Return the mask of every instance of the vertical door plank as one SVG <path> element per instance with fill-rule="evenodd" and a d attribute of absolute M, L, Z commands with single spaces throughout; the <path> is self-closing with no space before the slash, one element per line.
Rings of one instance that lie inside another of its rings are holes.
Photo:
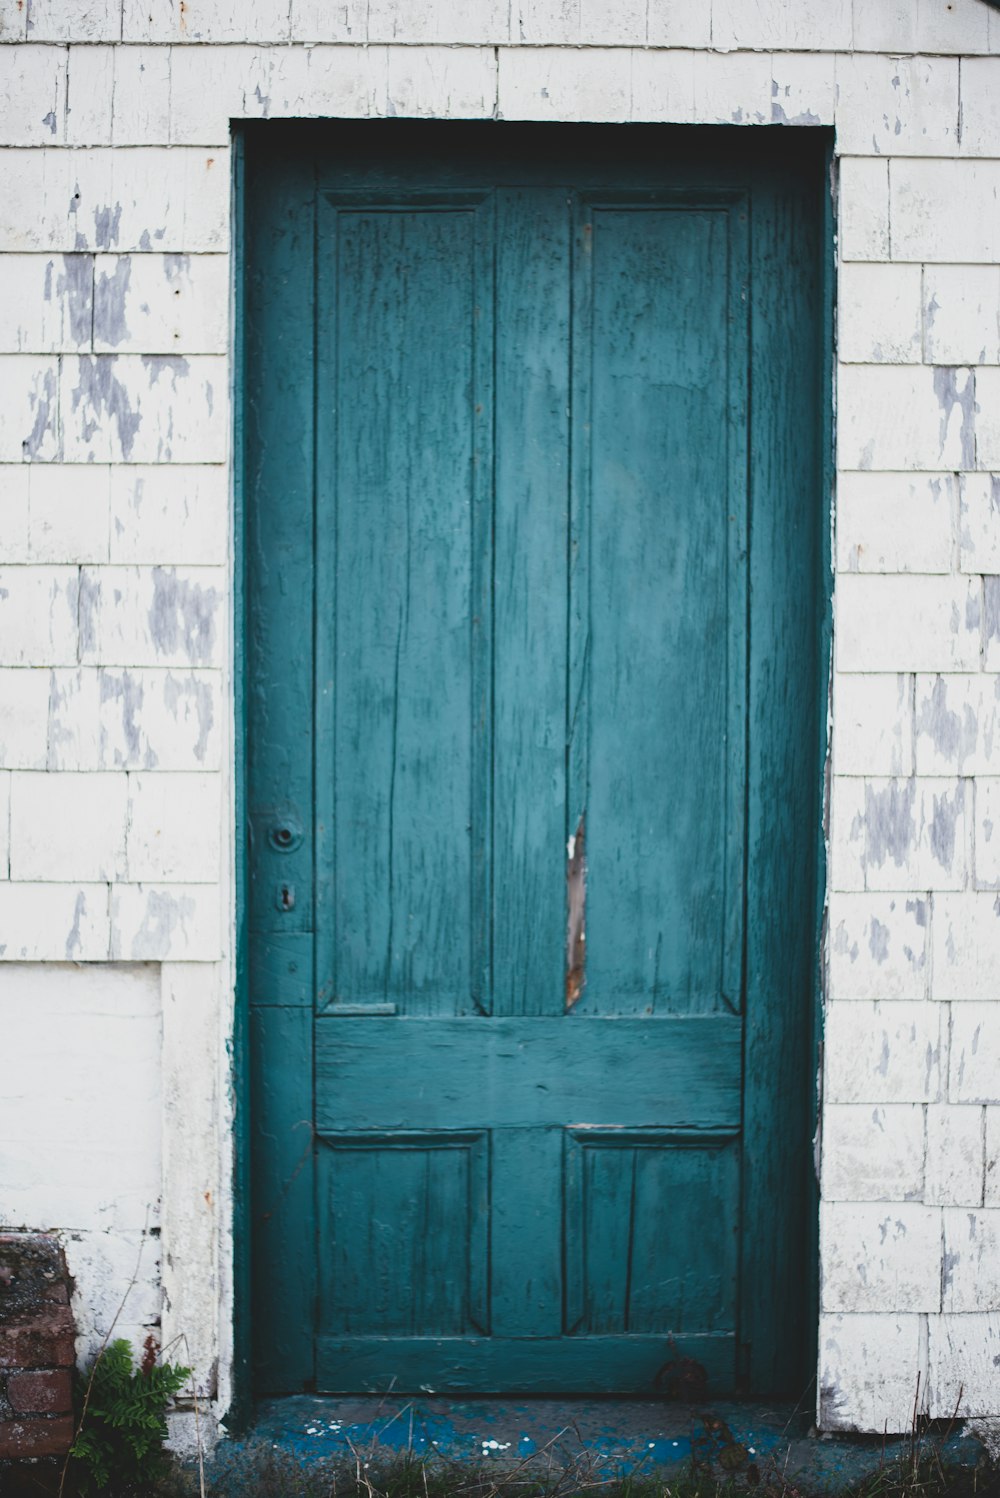
<path fill-rule="evenodd" d="M 493 942 L 495 1013 L 507 1015 L 561 1013 L 564 1005 L 565 865 L 565 736 L 568 485 L 569 265 L 570 209 L 566 190 L 510 189 L 499 193 L 497 232 L 497 321 L 495 607 L 494 903 Z"/>

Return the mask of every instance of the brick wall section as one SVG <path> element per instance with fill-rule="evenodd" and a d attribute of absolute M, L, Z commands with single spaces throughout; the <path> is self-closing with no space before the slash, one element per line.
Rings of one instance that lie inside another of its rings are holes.
<path fill-rule="evenodd" d="M 75 1351 L 75 1327 L 69 1304 L 68 1272 L 62 1251 L 55 1239 L 42 1235 L 0 1234 L 0 1486 L 3 1481 L 2 1462 L 65 1455 L 73 1438 L 71 1382 Z"/>
<path fill-rule="evenodd" d="M 825 1426 L 880 1431 L 908 1426 L 917 1373 L 931 1414 L 949 1416 L 961 1385 L 963 1414 L 1000 1414 L 1000 1052 L 1000 252 L 1000 12 L 977 0 L 580 0 L 424 0 L 245 0 L 0 0 L 0 89 L 0 450 L 0 956 L 28 963 L 162 961 L 164 1340 L 184 1331 L 204 1391 L 226 1390 L 231 1357 L 226 1046 L 232 1019 L 229 453 L 230 120 L 286 116 L 493 118 L 835 126 L 838 160 L 836 585 L 821 1227 L 820 1415 Z M 136 1199 L 122 1215 L 95 1194 L 88 1241 L 144 1220 Z"/>

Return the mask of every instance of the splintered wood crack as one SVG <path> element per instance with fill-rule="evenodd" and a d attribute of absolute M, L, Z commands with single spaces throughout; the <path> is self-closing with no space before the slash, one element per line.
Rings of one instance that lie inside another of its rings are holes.
<path fill-rule="evenodd" d="M 566 1010 L 570 1011 L 579 999 L 585 982 L 586 935 L 585 925 L 586 881 L 585 832 L 585 813 L 580 816 L 575 835 L 569 838 L 567 846 L 567 906 L 568 910 L 566 952 Z"/>

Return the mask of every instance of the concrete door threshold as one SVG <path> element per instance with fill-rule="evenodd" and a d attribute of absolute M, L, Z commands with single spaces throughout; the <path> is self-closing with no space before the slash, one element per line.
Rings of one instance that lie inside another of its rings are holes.
<path fill-rule="evenodd" d="M 805 1491 L 840 1491 L 911 1452 L 910 1438 L 816 1435 L 810 1415 L 791 1405 L 718 1401 L 699 1405 L 618 1399 L 500 1398 L 450 1399 L 431 1396 L 296 1396 L 264 1401 L 257 1406 L 252 1431 L 246 1438 L 221 1443 L 214 1460 L 223 1474 L 237 1480 L 241 1463 L 265 1447 L 285 1454 L 300 1464 L 365 1461 L 379 1466 L 407 1454 L 508 1474 L 521 1463 L 570 1475 L 580 1483 L 644 1473 L 656 1475 L 697 1462 L 710 1464 L 714 1475 L 783 1475 Z M 945 1462 L 972 1466 L 982 1457 L 982 1445 L 958 1427 L 939 1448 Z"/>

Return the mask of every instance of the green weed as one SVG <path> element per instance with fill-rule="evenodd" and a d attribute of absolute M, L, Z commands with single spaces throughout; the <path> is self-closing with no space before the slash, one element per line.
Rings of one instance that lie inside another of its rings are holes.
<path fill-rule="evenodd" d="M 68 1469 L 74 1490 L 84 1498 L 94 1494 L 145 1493 L 168 1466 L 163 1446 L 167 1434 L 166 1409 L 188 1379 L 191 1370 L 147 1358 L 139 1368 L 134 1368 L 130 1342 L 120 1338 L 102 1348 L 89 1375 L 78 1379 L 75 1394 L 77 1433 L 70 1452 Z"/>

